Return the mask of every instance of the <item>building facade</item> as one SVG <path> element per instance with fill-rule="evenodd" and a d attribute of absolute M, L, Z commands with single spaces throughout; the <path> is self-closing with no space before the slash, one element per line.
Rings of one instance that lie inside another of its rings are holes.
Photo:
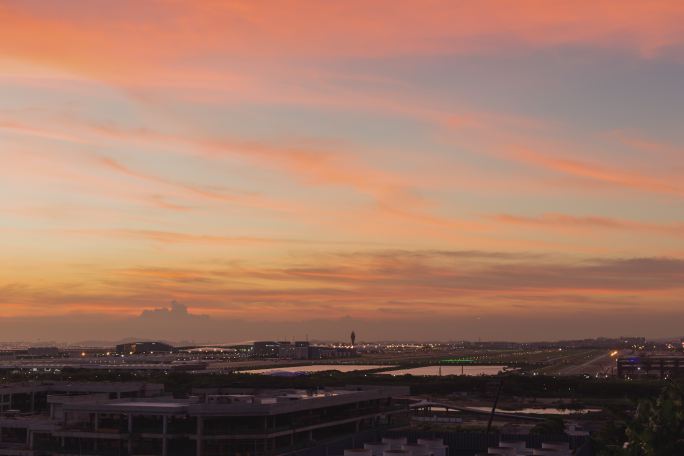
<path fill-rule="evenodd" d="M 187 399 L 175 399 L 162 395 L 157 387 L 130 387 L 90 388 L 80 385 L 79 394 L 63 394 L 62 387 L 39 391 L 47 394 L 34 402 L 28 412 L 11 411 L 0 418 L 0 456 L 98 455 L 220 456 L 261 456 L 282 454 L 294 448 L 304 447 L 329 438 L 404 423 L 409 410 L 395 399 L 408 393 L 406 388 L 356 387 L 314 391 L 292 390 L 255 391 L 230 389 L 201 391 Z M 28 394 L 30 390 L 16 390 L 16 394 Z"/>
<path fill-rule="evenodd" d="M 175 351 L 173 346 L 162 342 L 146 341 L 144 342 L 135 342 L 116 345 L 116 353 L 127 355 L 142 354 L 167 353 Z"/>

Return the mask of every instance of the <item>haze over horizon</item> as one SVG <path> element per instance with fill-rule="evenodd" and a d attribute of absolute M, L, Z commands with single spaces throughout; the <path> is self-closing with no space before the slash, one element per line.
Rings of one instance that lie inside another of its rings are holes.
<path fill-rule="evenodd" d="M 643 314 L 638 324 L 632 317 L 618 316 L 615 321 L 617 330 L 606 330 L 600 320 L 588 321 L 581 316 L 553 318 L 522 316 L 465 317 L 460 319 L 436 319 L 431 316 L 387 321 L 380 325 L 377 321 L 350 317 L 279 320 L 240 320 L 196 314 L 182 304 L 173 302 L 168 306 L 144 311 L 138 316 L 112 316 L 104 323 L 101 315 L 71 315 L 37 318 L 17 318 L 0 321 L 0 343 L 27 343 L 35 346 L 61 344 L 109 345 L 125 341 L 162 340 L 176 344 L 244 344 L 259 340 L 305 340 L 335 342 L 348 342 L 352 330 L 358 335 L 358 344 L 389 341 L 417 342 L 498 341 L 525 342 L 553 342 L 604 337 L 615 338 L 639 335 L 648 337 L 652 340 L 677 339 L 681 329 L 675 315 L 654 316 Z M 561 328 L 552 336 L 548 337 L 548 325 Z"/>
<path fill-rule="evenodd" d="M 619 335 L 677 336 L 684 313 L 684 31 L 684 3 L 605 0 L 590 2 L 500 1 L 366 1 L 194 2 L 186 1 L 7 1 L 0 9 L 0 339 L 70 341 L 132 337 L 216 341 L 304 337 L 342 339 L 354 328 L 362 340 L 550 340 Z M 189 307 L 167 307 L 174 299 Z"/>

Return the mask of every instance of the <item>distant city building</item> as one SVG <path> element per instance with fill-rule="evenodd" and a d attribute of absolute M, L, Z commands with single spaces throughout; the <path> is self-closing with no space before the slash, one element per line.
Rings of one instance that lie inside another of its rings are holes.
<path fill-rule="evenodd" d="M 295 346 L 292 342 L 284 341 L 280 341 L 278 348 L 278 357 L 282 359 L 295 359 Z"/>
<path fill-rule="evenodd" d="M 20 355 L 17 357 L 24 358 L 42 358 L 59 357 L 64 355 L 58 347 L 53 347 L 31 347 L 27 349 L 25 354 Z"/>
<path fill-rule="evenodd" d="M 302 360 L 309 359 L 309 349 L 310 345 L 308 341 L 295 341 L 295 348 L 294 359 Z"/>
<path fill-rule="evenodd" d="M 641 349 L 646 345 L 646 341 L 645 337 L 621 336 L 620 340 L 624 348 Z"/>
<path fill-rule="evenodd" d="M 259 358 L 277 358 L 279 353 L 279 343 L 274 341 L 258 341 L 253 343 L 253 349 L 252 356 Z"/>
<path fill-rule="evenodd" d="M 176 349 L 172 346 L 162 342 L 151 342 L 135 342 L 116 345 L 116 352 L 120 354 L 141 354 L 164 353 L 172 352 Z"/>
<path fill-rule="evenodd" d="M 286 341 L 279 342 L 271 341 L 259 341 L 253 343 L 252 352 L 252 356 L 256 358 L 273 358 L 302 360 L 311 359 L 311 360 L 322 359 L 348 358 L 358 355 L 355 349 L 349 347 L 321 346 L 312 345 L 307 341 L 297 341 L 293 343 Z"/>
<path fill-rule="evenodd" d="M 246 345 L 242 344 L 244 345 L 234 345 L 230 346 L 230 348 L 235 349 L 237 353 L 243 356 L 248 357 L 246 356 L 251 356 L 253 351 L 253 345 Z"/>
<path fill-rule="evenodd" d="M 352 357 L 357 356 L 357 352 L 353 348 L 343 347 L 314 346 L 313 346 L 309 346 L 309 359 L 325 359 L 348 358 Z"/>

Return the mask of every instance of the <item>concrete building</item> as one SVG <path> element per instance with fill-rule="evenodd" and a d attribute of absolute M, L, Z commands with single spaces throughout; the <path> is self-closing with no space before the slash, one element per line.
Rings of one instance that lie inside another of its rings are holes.
<path fill-rule="evenodd" d="M 308 341 L 286 342 L 264 341 L 258 341 L 253 344 L 252 356 L 256 358 L 270 358 L 293 359 L 303 360 L 306 359 L 327 359 L 346 358 L 353 357 L 358 355 L 355 349 L 349 347 L 327 346 L 321 346 L 311 345 Z"/>
<path fill-rule="evenodd" d="M 115 382 L 45 382 L 43 383 L 25 383 L 0 385 L 0 415 L 5 414 L 10 410 L 20 414 L 28 414 L 39 413 L 48 409 L 48 396 L 79 396 L 91 394 L 106 394 L 108 399 L 114 399 L 159 396 L 163 391 L 163 385 L 140 382 L 127 382 L 123 383 Z"/>
<path fill-rule="evenodd" d="M 317 346 L 309 346 L 309 359 L 330 359 L 349 358 L 354 357 L 358 355 L 355 349 L 347 347 L 339 347 Z"/>
<path fill-rule="evenodd" d="M 101 384 L 70 386 L 63 384 L 47 386 L 16 385 L 8 388 L 15 395 L 28 395 L 34 398 L 29 412 L 5 412 L 0 418 L 0 456 L 104 455 L 215 456 L 221 455 L 244 456 L 277 455 L 296 447 L 306 446 L 325 439 L 404 422 L 407 416 L 407 409 L 393 398 L 409 393 L 406 388 L 356 387 L 314 391 L 292 390 L 276 390 L 260 391 L 236 389 L 203 390 L 187 399 L 175 399 L 163 396 L 158 385 L 130 384 Z"/>
<path fill-rule="evenodd" d="M 26 350 L 25 354 L 21 354 L 16 357 L 20 358 L 51 358 L 65 356 L 58 347 L 30 347 Z"/>
<path fill-rule="evenodd" d="M 278 357 L 282 359 L 295 359 L 295 345 L 288 341 L 282 341 L 278 343 Z"/>
<path fill-rule="evenodd" d="M 676 378 L 680 378 L 684 377 L 684 357 L 680 354 L 652 354 L 649 353 L 645 354 L 617 358 L 617 373 L 620 378 L 626 378 L 633 379 L 647 377 L 663 379 Z"/>
<path fill-rule="evenodd" d="M 121 344 L 116 346 L 116 352 L 120 354 L 131 354 L 129 355 L 138 354 L 152 354 L 156 353 L 173 352 L 175 347 L 162 342 L 144 341 L 142 342 L 136 342 Z"/>
<path fill-rule="evenodd" d="M 259 358 L 277 358 L 279 351 L 279 343 L 274 341 L 258 341 L 253 343 L 253 347 L 252 356 Z"/>
<path fill-rule="evenodd" d="M 309 359 L 309 349 L 310 345 L 308 341 L 296 341 L 294 345 L 295 345 L 294 355 L 294 359 L 302 360 Z"/>

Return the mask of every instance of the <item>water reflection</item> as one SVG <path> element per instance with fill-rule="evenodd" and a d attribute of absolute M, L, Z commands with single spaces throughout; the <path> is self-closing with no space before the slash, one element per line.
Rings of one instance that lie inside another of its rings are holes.
<path fill-rule="evenodd" d="M 496 375 L 502 372 L 509 367 L 501 365 L 468 365 L 456 366 L 452 365 L 446 366 L 437 366 L 428 366 L 413 368 L 381 372 L 378 374 L 393 375 L 405 375 L 407 374 L 419 376 L 459 375 L 471 376 L 488 375 Z"/>
<path fill-rule="evenodd" d="M 369 370 L 383 368 L 392 367 L 394 366 L 380 365 L 311 365 L 276 368 L 271 368 L 239 371 L 239 373 L 244 373 L 268 375 L 289 375 L 306 374 L 329 371 L 349 372 Z"/>

